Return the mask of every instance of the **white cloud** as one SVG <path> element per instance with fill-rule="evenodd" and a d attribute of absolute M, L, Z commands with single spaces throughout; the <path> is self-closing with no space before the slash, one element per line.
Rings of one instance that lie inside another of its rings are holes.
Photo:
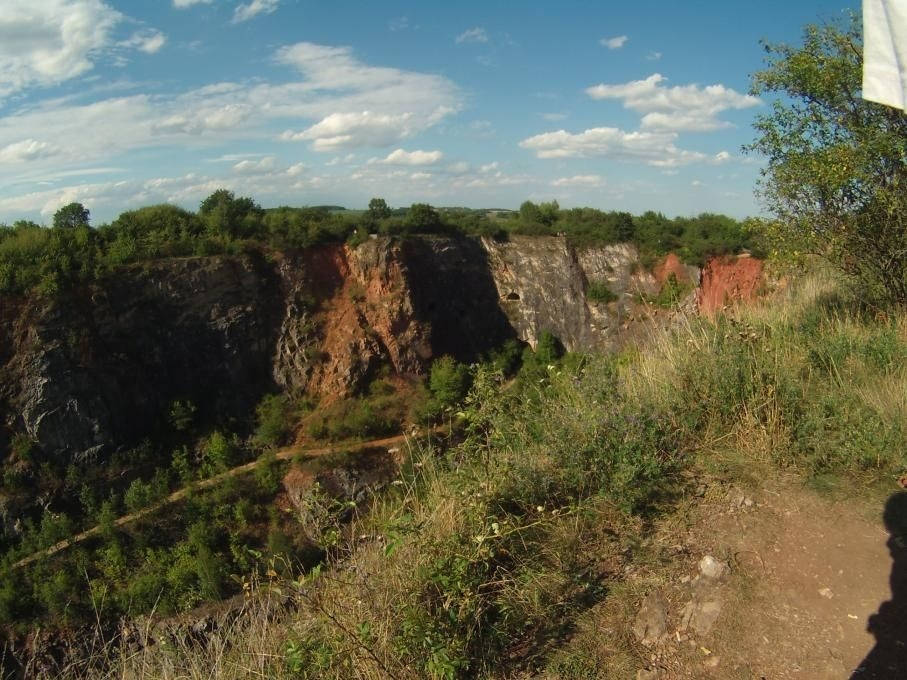
<path fill-rule="evenodd" d="M 20 163 L 53 156 L 59 151 L 50 144 L 32 139 L 26 139 L 21 141 L 9 144 L 7 146 L 0 148 L 0 162 L 5 163 Z"/>
<path fill-rule="evenodd" d="M 210 4 L 213 0 L 173 0 L 173 7 L 179 9 L 183 9 L 191 7 L 195 5 L 202 4 Z"/>
<path fill-rule="evenodd" d="M 706 154 L 677 148 L 674 143 L 677 134 L 668 132 L 654 132 L 640 131 L 628 132 L 612 127 L 597 127 L 576 134 L 561 130 L 536 135 L 519 142 L 521 147 L 535 151 L 538 158 L 599 157 L 607 157 L 623 160 L 639 161 L 657 167 L 670 167 L 703 161 Z"/>
<path fill-rule="evenodd" d="M 567 118 L 567 114 L 558 112 L 553 112 L 547 113 L 540 114 L 542 118 L 548 121 L 555 122 L 562 120 Z"/>
<path fill-rule="evenodd" d="M 326 151 L 364 146 L 387 146 L 429 128 L 460 108 L 460 96 L 456 87 L 444 77 L 391 68 L 369 66 L 355 59 L 350 48 L 321 46 L 310 43 L 301 43 L 279 50 L 276 57 L 278 62 L 294 66 L 306 76 L 306 82 L 291 91 L 294 98 L 311 98 L 314 92 L 320 96 L 319 110 L 332 109 L 319 122 L 301 131 L 286 131 L 280 138 L 288 141 L 311 140 L 315 150 Z M 287 114 L 291 112 L 302 113 L 315 107 L 295 102 L 284 109 Z M 282 108 L 272 99 L 263 99 L 275 114 Z"/>
<path fill-rule="evenodd" d="M 388 23 L 388 29 L 393 32 L 401 31 L 410 28 L 409 18 L 406 16 L 402 16 L 390 20 Z"/>
<path fill-rule="evenodd" d="M 607 38 L 603 38 L 599 41 L 601 45 L 611 50 L 614 50 L 622 48 L 628 40 L 628 36 L 623 35 Z"/>
<path fill-rule="evenodd" d="M 580 186 L 589 187 L 595 187 L 602 186 L 605 181 L 600 175 L 576 175 L 575 176 L 558 178 L 551 182 L 551 186 L 560 187 Z"/>
<path fill-rule="evenodd" d="M 7 95 L 33 85 L 48 86 L 76 77 L 92 69 L 95 60 L 100 52 L 110 45 L 110 32 L 124 16 L 99 0 L 4 0 L 0 15 L 0 97 Z"/>
<path fill-rule="evenodd" d="M 485 43 L 489 42 L 489 38 L 484 28 L 480 27 L 475 27 L 465 31 L 457 36 L 455 40 L 456 44 L 467 43 Z"/>
<path fill-rule="evenodd" d="M 295 164 L 291 166 L 286 170 L 286 174 L 293 177 L 297 176 L 301 174 L 307 170 L 307 166 L 300 162 Z"/>
<path fill-rule="evenodd" d="M 288 131 L 283 138 L 308 140 L 316 150 L 328 151 L 358 147 L 399 147 L 402 141 L 439 123 L 461 107 L 461 93 L 452 82 L 440 76 L 367 65 L 354 58 L 348 48 L 301 44 L 277 51 L 276 61 L 296 68 L 303 76 L 278 84 L 258 81 L 237 83 L 217 82 L 180 93 L 133 94 L 80 103 L 78 99 L 49 99 L 6 115 L 0 114 L 0 146 L 7 162 L 0 162 L 0 187 L 21 187 L 50 172 L 62 172 L 88 164 L 115 165 L 122 154 L 141 149 L 217 149 L 205 157 L 217 157 L 238 141 L 272 139 L 287 125 L 304 123 L 300 132 Z M 246 158 L 224 159 L 232 164 Z"/>
<path fill-rule="evenodd" d="M 711 85 L 704 87 L 694 84 L 670 87 L 661 86 L 666 78 L 660 74 L 656 73 L 645 79 L 612 85 L 600 84 L 587 88 L 586 93 L 593 99 L 616 99 L 622 101 L 624 107 L 644 114 L 641 121 L 641 128 L 653 130 L 670 130 L 707 131 L 730 127 L 730 123 L 717 119 L 717 114 L 730 109 L 743 109 L 758 105 L 760 100 L 754 96 L 742 94 L 720 84 Z"/>
<path fill-rule="evenodd" d="M 385 146 L 412 135 L 415 131 L 410 112 L 398 114 L 381 114 L 370 111 L 348 113 L 334 113 L 327 116 L 316 124 L 300 132 L 287 131 L 281 134 L 280 139 L 286 141 L 294 141 L 309 140 L 313 142 L 313 149 L 317 151 L 332 151 L 345 148 L 365 146 Z"/>
<path fill-rule="evenodd" d="M 702 187 L 705 185 L 699 180 L 694 180 L 691 182 L 691 186 L 697 188 Z"/>
<path fill-rule="evenodd" d="M 232 23 L 236 24 L 247 21 L 261 14 L 270 14 L 276 11 L 279 6 L 280 0 L 253 0 L 247 4 L 242 4 L 235 7 Z"/>
<path fill-rule="evenodd" d="M 500 164 L 496 161 L 480 166 L 479 171 L 484 174 L 497 170 Z"/>
<path fill-rule="evenodd" d="M 442 159 L 443 153 L 439 150 L 430 151 L 416 150 L 410 152 L 402 149 L 396 149 L 383 159 L 374 159 L 370 162 L 392 165 L 409 165 L 414 166 L 435 164 Z"/>
<path fill-rule="evenodd" d="M 152 29 L 135 32 L 128 40 L 117 43 L 122 47 L 132 48 L 137 49 L 148 54 L 153 54 L 159 51 L 163 47 L 167 40 L 165 35 L 162 32 Z"/>
<path fill-rule="evenodd" d="M 722 164 L 727 162 L 731 160 L 732 158 L 731 154 L 727 151 L 723 150 L 715 154 L 711 162 L 715 164 Z"/>
<path fill-rule="evenodd" d="M 447 166 L 447 171 L 452 174 L 457 175 L 461 175 L 470 172 L 470 166 L 467 162 L 463 161 L 458 161 Z"/>
<path fill-rule="evenodd" d="M 662 53 L 658 51 L 651 51 L 646 55 L 646 59 L 650 61 L 657 61 L 661 59 Z"/>
<path fill-rule="evenodd" d="M 418 181 L 430 179 L 434 176 L 430 173 L 420 172 L 415 172 L 410 175 L 410 179 Z"/>
<path fill-rule="evenodd" d="M 271 156 L 266 156 L 258 160 L 252 160 L 248 159 L 240 161 L 234 165 L 232 169 L 235 172 L 249 174 L 259 174 L 273 169 L 276 161 L 275 157 Z"/>

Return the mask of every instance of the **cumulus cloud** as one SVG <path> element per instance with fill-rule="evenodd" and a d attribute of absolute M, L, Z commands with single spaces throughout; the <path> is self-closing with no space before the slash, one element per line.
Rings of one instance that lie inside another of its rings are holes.
<path fill-rule="evenodd" d="M 110 45 L 112 29 L 123 19 L 123 15 L 99 0 L 4 0 L 0 16 L 0 97 L 33 85 L 48 86 L 76 77 L 92 69 L 94 61 L 102 50 Z"/>
<path fill-rule="evenodd" d="M 387 146 L 431 127 L 460 108 L 460 95 L 453 83 L 441 76 L 363 64 L 354 57 L 350 48 L 300 43 L 278 50 L 276 61 L 296 67 L 306 78 L 306 82 L 298 87 L 298 95 L 317 93 L 321 96 L 319 109 L 333 108 L 320 121 L 301 131 L 286 131 L 280 138 L 289 141 L 310 140 L 315 150 L 325 151 L 366 146 Z M 294 109 L 302 114 L 306 106 L 286 107 L 287 114 Z M 272 103 L 272 111 L 279 112 L 281 107 Z"/>
<path fill-rule="evenodd" d="M 183 9 L 191 7 L 195 5 L 202 4 L 210 4 L 213 0 L 173 0 L 173 7 L 179 9 Z"/>
<path fill-rule="evenodd" d="M 296 141 L 309 140 L 313 142 L 313 149 L 317 151 L 333 151 L 344 148 L 366 146 L 386 146 L 415 132 L 411 122 L 413 115 L 409 112 L 398 114 L 382 114 L 371 111 L 330 114 L 317 123 L 300 132 L 286 131 L 279 138 L 285 141 Z"/>
<path fill-rule="evenodd" d="M 622 101 L 624 107 L 644 114 L 641 121 L 641 129 L 664 130 L 709 131 L 729 127 L 730 123 L 717 118 L 718 113 L 731 109 L 744 109 L 758 105 L 761 101 L 756 97 L 739 93 L 720 84 L 703 87 L 696 84 L 670 87 L 662 86 L 666 78 L 660 74 L 656 73 L 647 78 L 620 84 L 599 84 L 586 89 L 586 93 L 593 99 L 614 99 Z"/>
<path fill-rule="evenodd" d="M 702 161 L 707 157 L 699 152 L 680 149 L 674 144 L 676 133 L 638 131 L 628 132 L 612 127 L 598 127 L 585 130 L 580 133 L 570 133 L 564 130 L 543 133 L 526 139 L 520 142 L 520 147 L 534 151 L 538 158 L 601 157 L 638 161 L 657 167 L 670 167 Z"/>
<path fill-rule="evenodd" d="M 221 82 L 174 94 L 140 94 L 113 97 L 83 104 L 63 99 L 48 100 L 0 118 L 0 149 L 11 147 L 5 156 L 30 161 L 29 173 L 66 168 L 66 163 L 80 164 L 103 161 L 132 150 L 173 145 L 205 146 L 241 139 L 271 137 L 289 121 L 308 121 L 304 129 L 286 132 L 281 139 L 308 141 L 319 151 L 398 145 L 402 140 L 432 127 L 460 108 L 461 96 L 456 85 L 442 76 L 367 65 L 354 58 L 350 49 L 302 43 L 278 50 L 274 59 L 299 71 L 303 77 L 278 84 Z M 22 170 L 0 163 L 0 183 L 23 180 Z M 25 136 L 46 147 L 23 144 Z"/>
<path fill-rule="evenodd" d="M 731 154 L 727 151 L 723 150 L 715 154 L 712 159 L 712 163 L 717 164 L 722 164 L 727 162 L 731 160 L 732 158 Z"/>
<path fill-rule="evenodd" d="M 577 175 L 570 177 L 562 177 L 552 181 L 550 185 L 557 187 L 570 187 L 574 186 L 589 187 L 595 187 L 604 185 L 604 179 L 599 175 Z"/>
<path fill-rule="evenodd" d="M 41 158 L 53 157 L 59 151 L 52 145 L 45 142 L 35 140 L 30 138 L 21 141 L 9 144 L 4 147 L 0 148 L 0 162 L 5 163 L 18 163 L 32 161 Z"/>
<path fill-rule="evenodd" d="M 137 49 L 148 54 L 153 54 L 159 51 L 163 47 L 166 42 L 166 37 L 162 32 L 152 29 L 135 32 L 128 40 L 120 42 L 119 46 Z"/>
<path fill-rule="evenodd" d="M 440 150 L 428 151 L 421 150 L 407 151 L 398 148 L 390 153 L 383 159 L 374 159 L 370 162 L 392 165 L 408 165 L 415 166 L 435 164 L 442 159 L 443 154 Z"/>
<path fill-rule="evenodd" d="M 247 159 L 237 162 L 232 168 L 234 172 L 246 174 L 258 174 L 272 170 L 275 166 L 276 158 L 272 156 L 266 156 L 256 160 Z"/>
<path fill-rule="evenodd" d="M 276 11 L 279 6 L 280 0 L 252 0 L 250 3 L 239 5 L 235 8 L 232 23 L 236 24 L 247 21 L 261 14 L 270 14 Z"/>
<path fill-rule="evenodd" d="M 356 59 L 349 48 L 321 46 L 305 43 L 278 50 L 274 59 L 301 74 L 279 82 L 218 82 L 181 92 L 117 95 L 81 104 L 79 99 L 48 99 L 0 116 L 0 197 L 13 193 L 28 195 L 27 186 L 47 177 L 90 165 L 113 165 L 112 160 L 139 149 L 218 149 L 208 156 L 216 157 L 239 141 L 277 139 L 282 128 L 302 122 L 302 127 L 281 136 L 285 140 L 303 140 L 319 151 L 343 150 L 341 161 L 348 164 L 355 158 L 346 151 L 357 148 L 400 147 L 402 141 L 441 122 L 461 107 L 462 96 L 455 84 L 441 76 L 369 65 Z M 225 174 L 245 193 L 253 191 L 248 183 L 261 180 L 261 192 L 268 195 L 272 190 L 262 178 L 270 176 L 265 171 L 252 175 L 247 164 Z M 311 172 L 295 177 L 276 166 L 270 173 L 281 178 L 274 186 L 294 180 L 285 196 L 298 196 L 294 185 L 303 180 L 307 187 L 320 180 Z M 232 166 L 244 160 L 258 161 L 260 155 L 244 157 L 236 155 L 219 157 Z M 168 199 L 143 187 L 136 191 L 155 202 Z M 337 190 L 342 193 L 349 190 L 342 182 Z"/>
<path fill-rule="evenodd" d="M 469 43 L 485 43 L 489 42 L 489 38 L 484 28 L 480 27 L 475 27 L 465 31 L 457 36 L 455 40 L 456 44 Z"/>
<path fill-rule="evenodd" d="M 603 38 L 599 41 L 601 45 L 611 50 L 614 50 L 622 48 L 628 40 L 628 36 L 623 35 L 607 38 Z"/>

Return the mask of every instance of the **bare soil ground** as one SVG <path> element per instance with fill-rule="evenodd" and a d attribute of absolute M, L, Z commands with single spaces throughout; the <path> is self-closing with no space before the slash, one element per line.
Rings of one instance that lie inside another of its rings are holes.
<path fill-rule="evenodd" d="M 892 595 L 892 571 L 897 582 L 903 561 L 896 568 L 882 516 L 887 494 L 874 492 L 860 498 L 818 492 L 805 487 L 799 479 L 773 477 L 746 489 L 720 482 L 699 488 L 702 498 L 661 527 L 658 539 L 663 551 L 675 552 L 679 559 L 653 580 L 666 606 L 665 634 L 643 646 L 649 659 L 637 672 L 640 678 L 702 678 L 779 679 L 894 678 L 903 677 L 907 647 L 897 644 L 904 636 L 907 620 L 901 626 L 893 648 L 883 649 L 884 662 L 855 673 L 877 643 L 877 637 L 867 630 L 870 619 Z M 709 554 L 726 573 L 714 579 L 704 575 L 701 560 Z M 680 523 L 687 524 L 685 533 L 677 533 Z"/>
<path fill-rule="evenodd" d="M 632 680 L 670 680 L 676 678 L 760 680 L 894 679 L 907 677 L 907 574 L 904 544 L 890 537 L 882 518 L 886 502 L 892 496 L 907 497 L 893 481 L 886 489 L 818 491 L 805 485 L 801 477 L 749 470 L 749 478 L 694 480 L 691 493 L 670 516 L 658 521 L 654 533 L 630 558 L 622 583 L 616 585 L 610 596 L 583 615 L 545 678 L 628 678 Z M 716 565 L 720 575 L 708 576 Z"/>

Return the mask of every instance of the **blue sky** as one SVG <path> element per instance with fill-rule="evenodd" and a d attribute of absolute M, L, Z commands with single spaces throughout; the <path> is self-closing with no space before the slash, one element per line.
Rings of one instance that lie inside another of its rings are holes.
<path fill-rule="evenodd" d="M 361 208 L 375 195 L 396 206 L 417 202 L 478 207 L 516 207 L 526 198 L 640 213 L 651 208 L 675 216 L 715 210 L 740 217 L 761 212 L 753 193 L 761 159 L 744 156 L 739 147 L 752 139 L 751 121 L 768 104 L 748 95 L 749 75 L 763 65 L 759 40 L 797 42 L 804 23 L 834 18 L 854 4 L 815 0 L 744 2 L 372 2 L 285 0 L 4 0 L 0 5 L 0 222 L 29 217 L 46 223 L 58 207 L 74 200 L 86 204 L 97 224 L 138 206 L 168 201 L 192 209 L 215 188 L 226 187 L 265 206 L 335 204 Z"/>

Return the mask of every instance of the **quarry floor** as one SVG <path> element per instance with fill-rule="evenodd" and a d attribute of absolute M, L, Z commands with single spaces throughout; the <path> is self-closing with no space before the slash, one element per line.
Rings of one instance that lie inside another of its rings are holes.
<path fill-rule="evenodd" d="M 800 476 L 761 475 L 752 469 L 738 479 L 697 477 L 691 497 L 657 526 L 651 545 L 652 561 L 633 567 L 627 577 L 634 602 L 625 606 L 623 625 L 603 614 L 592 618 L 599 630 L 632 626 L 636 670 L 626 667 L 621 674 L 640 680 L 683 678 L 771 679 L 907 678 L 907 558 L 902 543 L 890 537 L 881 518 L 887 499 L 902 492 L 893 479 L 881 488 L 855 492 L 838 479 L 832 489 L 806 484 Z"/>

